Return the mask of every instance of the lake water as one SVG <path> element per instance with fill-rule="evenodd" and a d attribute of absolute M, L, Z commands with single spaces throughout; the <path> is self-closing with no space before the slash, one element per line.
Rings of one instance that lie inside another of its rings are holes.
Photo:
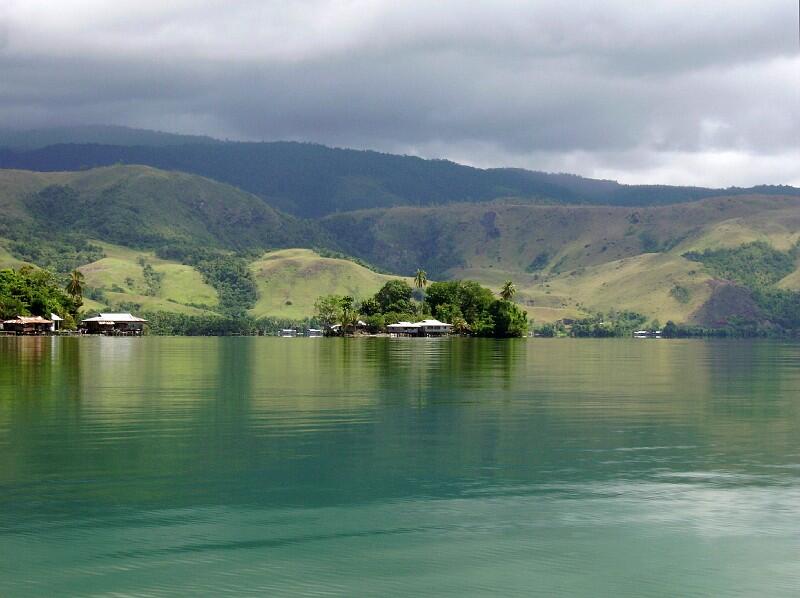
<path fill-rule="evenodd" d="M 755 341 L 566 340 L 179 338 L 0 338 L 0 596 L 374 595 L 796 596 L 800 590 L 800 345 Z"/>

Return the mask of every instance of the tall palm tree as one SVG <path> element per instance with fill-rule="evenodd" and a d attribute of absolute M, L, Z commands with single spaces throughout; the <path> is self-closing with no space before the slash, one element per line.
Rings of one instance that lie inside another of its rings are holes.
<path fill-rule="evenodd" d="M 82 298 L 84 275 L 79 270 L 75 269 L 70 273 L 70 278 L 65 289 L 67 292 L 73 299 Z"/>
<path fill-rule="evenodd" d="M 341 320 L 342 332 L 346 334 L 355 330 L 357 326 L 359 314 L 355 306 L 355 301 L 353 297 L 349 296 L 345 296 L 340 299 L 341 315 Z"/>
<path fill-rule="evenodd" d="M 512 281 L 508 280 L 504 284 L 499 293 L 501 298 L 506 301 L 511 301 L 516 293 L 516 287 Z"/>
<path fill-rule="evenodd" d="M 418 269 L 415 276 L 414 281 L 416 288 L 421 289 L 426 287 L 428 281 L 426 272 L 422 269 Z"/>

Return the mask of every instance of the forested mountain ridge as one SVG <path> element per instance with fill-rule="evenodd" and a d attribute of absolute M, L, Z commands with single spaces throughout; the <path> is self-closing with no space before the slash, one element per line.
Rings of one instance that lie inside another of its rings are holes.
<path fill-rule="evenodd" d="M 193 173 L 233 185 L 256 195 L 280 210 L 300 217 L 313 218 L 352 210 L 401 206 L 428 206 L 455 203 L 481 203 L 512 199 L 516 202 L 539 203 L 644 206 L 688 202 L 715 196 L 759 194 L 780 195 L 800 195 L 800 189 L 783 186 L 763 186 L 747 189 L 711 189 L 699 187 L 646 185 L 623 185 L 613 181 L 597 180 L 566 174 L 554 174 L 509 168 L 480 169 L 445 160 L 433 160 L 368 151 L 333 148 L 311 143 L 283 142 L 248 143 L 242 142 L 219 142 L 213 143 L 178 142 L 174 144 L 130 145 L 103 145 L 95 143 L 69 143 L 24 149 L 9 147 L 0 150 L 0 167 L 39 171 L 73 171 L 117 164 L 146 165 L 165 170 Z"/>
<path fill-rule="evenodd" d="M 208 136 L 194 135 L 184 135 L 152 130 L 110 125 L 78 125 L 25 130 L 0 128 L 0 147 L 21 150 L 27 150 L 65 143 L 118 145 L 123 146 L 139 145 L 144 146 L 162 146 L 169 145 L 221 143 L 223 142 Z"/>

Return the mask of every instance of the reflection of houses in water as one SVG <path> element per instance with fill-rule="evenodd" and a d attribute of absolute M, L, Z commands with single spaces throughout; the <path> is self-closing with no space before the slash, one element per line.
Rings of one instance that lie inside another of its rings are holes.
<path fill-rule="evenodd" d="M 98 316 L 85 319 L 81 321 L 82 327 L 86 333 L 91 334 L 122 335 L 132 335 L 137 336 L 143 333 L 144 325 L 148 320 L 136 317 L 129 313 L 102 313 Z"/>
<path fill-rule="evenodd" d="M 662 330 L 638 330 L 633 332 L 633 338 L 661 338 L 662 334 Z"/>
<path fill-rule="evenodd" d="M 306 330 L 305 336 L 303 332 L 293 328 L 287 328 L 279 331 L 278 335 L 279 337 L 290 338 L 306 336 L 312 338 L 322 337 L 324 332 L 320 329 L 310 328 Z"/>

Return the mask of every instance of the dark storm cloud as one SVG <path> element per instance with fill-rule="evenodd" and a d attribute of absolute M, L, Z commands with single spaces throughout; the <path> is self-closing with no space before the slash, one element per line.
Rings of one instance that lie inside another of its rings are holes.
<path fill-rule="evenodd" d="M 800 182 L 800 63 L 797 40 L 797 6 L 785 0 L 747 1 L 558 2 L 494 0 L 490 2 L 421 1 L 171 2 L 165 9 L 160 2 L 40 2 L 8 0 L 0 12 L 0 125 L 21 126 L 106 122 L 246 139 L 298 139 L 456 159 L 480 165 L 506 164 L 619 178 L 630 181 L 689 182 L 724 185 L 763 182 Z"/>

